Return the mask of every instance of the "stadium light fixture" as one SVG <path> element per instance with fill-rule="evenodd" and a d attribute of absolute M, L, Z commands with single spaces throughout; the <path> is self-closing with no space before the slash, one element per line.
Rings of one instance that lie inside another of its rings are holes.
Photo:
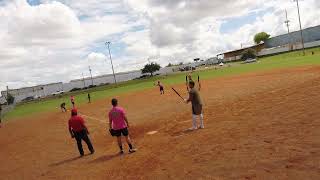
<path fill-rule="evenodd" d="M 115 76 L 113 64 L 110 50 L 110 46 L 111 42 L 109 42 L 109 41 L 105 43 L 108 49 L 109 53 L 109 55 L 111 63 L 114 80 L 114 82 L 117 86 L 116 76 Z"/>
<path fill-rule="evenodd" d="M 299 19 L 300 31 L 301 40 L 303 51 L 303 55 L 305 55 L 305 49 L 304 45 L 303 32 L 301 23 L 300 10 L 299 4 L 299 0 L 293 0 L 296 2 L 297 6 L 298 15 Z"/>

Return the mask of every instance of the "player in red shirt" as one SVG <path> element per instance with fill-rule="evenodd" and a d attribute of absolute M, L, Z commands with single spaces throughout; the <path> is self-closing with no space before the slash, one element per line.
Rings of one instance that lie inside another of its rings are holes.
<path fill-rule="evenodd" d="M 132 153 L 136 151 L 137 150 L 133 148 L 131 140 L 129 136 L 129 132 L 128 129 L 129 125 L 124 109 L 118 106 L 118 102 L 117 99 L 112 99 L 112 103 L 111 101 L 113 107 L 109 113 L 109 130 L 112 136 L 116 136 L 120 150 L 120 154 L 122 154 L 124 153 L 122 145 L 121 135 L 125 136 L 126 141 L 129 147 L 129 153 Z"/>
<path fill-rule="evenodd" d="M 80 152 L 80 156 L 84 156 L 84 152 L 82 146 L 82 141 L 83 139 L 86 143 L 92 155 L 94 153 L 94 149 L 90 140 L 88 136 L 89 132 L 86 126 L 85 125 L 84 119 L 80 116 L 77 115 L 77 109 L 73 108 L 71 111 L 71 117 L 69 120 L 68 124 L 69 130 L 71 137 L 76 139 L 79 152 Z"/>

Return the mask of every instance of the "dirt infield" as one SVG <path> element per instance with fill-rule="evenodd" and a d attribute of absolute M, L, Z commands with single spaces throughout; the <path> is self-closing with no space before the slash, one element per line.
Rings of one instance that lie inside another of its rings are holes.
<path fill-rule="evenodd" d="M 56 112 L 9 122 L 0 129 L 0 179 L 178 179 L 320 179 L 320 67 L 304 67 L 260 73 L 254 73 L 238 76 L 203 81 L 201 94 L 204 101 L 205 129 L 191 132 L 184 130 L 191 127 L 191 105 L 185 105 L 167 86 L 165 94 L 161 97 L 157 88 L 141 92 L 128 94 L 118 97 L 120 104 L 126 108 L 131 125 L 130 132 L 139 151 L 133 154 L 117 155 L 118 151 L 115 140 L 110 137 L 106 130 L 107 126 L 106 116 L 110 98 L 79 107 L 79 111 L 86 119 L 96 153 L 79 159 L 75 143 L 70 137 L 66 126 L 69 113 Z M 187 90 L 184 85 L 174 87 L 184 95 Z M 84 151 L 88 153 L 86 146 Z"/>

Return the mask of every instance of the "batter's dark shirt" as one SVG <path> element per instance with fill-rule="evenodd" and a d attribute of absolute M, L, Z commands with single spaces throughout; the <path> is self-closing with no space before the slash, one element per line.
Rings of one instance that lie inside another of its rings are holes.
<path fill-rule="evenodd" d="M 189 99 L 191 102 L 193 106 L 195 106 L 202 105 L 202 101 L 199 93 L 197 89 L 196 88 L 192 88 L 189 92 Z"/>

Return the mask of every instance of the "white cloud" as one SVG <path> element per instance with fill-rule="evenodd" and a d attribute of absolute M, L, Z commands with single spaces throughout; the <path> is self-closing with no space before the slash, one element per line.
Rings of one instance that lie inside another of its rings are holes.
<path fill-rule="evenodd" d="M 212 0 L 187 1 L 183 0 L 83 0 L 42 0 L 42 4 L 38 6 L 31 6 L 24 0 L 5 0 L 0 2 L 0 90 L 7 85 L 13 88 L 50 82 L 67 81 L 76 78 L 80 78 L 82 73 L 89 76 L 88 67 L 90 65 L 95 76 L 111 72 L 109 58 L 104 43 L 106 41 L 112 41 L 112 52 L 116 72 L 139 69 L 146 63 L 149 57 L 163 65 L 173 62 L 189 61 L 196 57 L 205 58 L 213 56 L 217 53 L 240 47 L 240 44 L 248 45 L 252 44 L 252 36 L 259 31 L 265 31 L 274 36 L 286 32 L 286 28 L 284 24 L 284 10 L 287 9 L 292 31 L 299 29 L 295 2 L 289 1 L 265 0 L 226 0 L 222 1 Z M 320 2 L 316 0 L 305 0 L 300 2 L 303 27 L 308 27 L 320 24 Z M 251 12 L 265 12 L 249 23 L 244 23 L 241 27 L 233 29 L 227 33 L 222 33 L 221 28 L 223 23 L 235 18 L 247 15 Z"/>

